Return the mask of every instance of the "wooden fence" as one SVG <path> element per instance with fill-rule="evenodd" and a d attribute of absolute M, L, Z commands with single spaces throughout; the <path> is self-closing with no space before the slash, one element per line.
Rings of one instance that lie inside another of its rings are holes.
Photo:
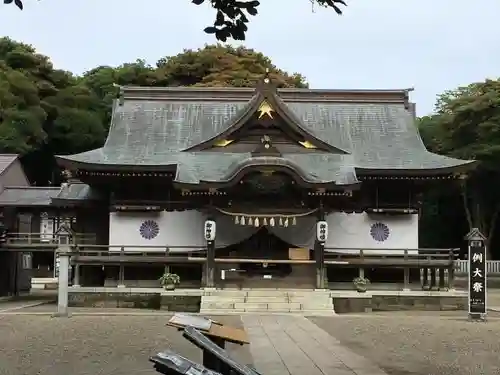
<path fill-rule="evenodd" d="M 456 275 L 460 276 L 467 275 L 469 271 L 469 265 L 467 260 L 456 260 L 455 263 Z M 500 261 L 487 261 L 487 273 L 490 275 L 496 275 L 500 277 Z"/>

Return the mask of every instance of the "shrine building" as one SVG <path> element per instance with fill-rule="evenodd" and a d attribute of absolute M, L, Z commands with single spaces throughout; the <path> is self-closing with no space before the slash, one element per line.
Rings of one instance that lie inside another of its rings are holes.
<path fill-rule="evenodd" d="M 51 206 L 74 213 L 73 224 L 77 232 L 95 235 L 95 245 L 81 250 L 136 255 L 118 263 L 98 254 L 76 257 L 82 285 L 154 286 L 166 265 L 180 276 L 183 287 L 276 287 L 323 288 L 340 273 L 342 264 L 324 264 L 325 254 L 358 254 L 362 248 L 376 258 L 419 251 L 419 213 L 422 193 L 436 184 L 451 183 L 470 169 L 475 163 L 430 153 L 424 146 L 415 122 L 415 105 L 409 99 L 409 90 L 346 90 L 278 89 L 266 75 L 255 88 L 156 87 L 123 87 L 114 104 L 109 134 L 103 147 L 75 155 L 57 157 L 58 164 L 68 172 L 69 180 L 51 201 Z M 216 222 L 216 239 L 207 246 L 204 229 L 206 219 Z M 319 244 L 316 231 L 317 221 L 328 223 L 327 241 Z"/>

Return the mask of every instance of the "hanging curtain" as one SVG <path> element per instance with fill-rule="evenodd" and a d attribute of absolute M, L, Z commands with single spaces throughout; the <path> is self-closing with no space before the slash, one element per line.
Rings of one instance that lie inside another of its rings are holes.
<path fill-rule="evenodd" d="M 256 228 L 252 220 L 252 224 L 246 223 L 243 225 L 239 224 L 235 224 L 235 218 L 231 216 L 222 214 L 215 217 L 217 228 L 217 235 L 215 243 L 216 248 L 222 248 L 236 244 L 241 242 L 251 237 L 255 233 L 259 230 L 260 226 L 259 224 Z"/>
<path fill-rule="evenodd" d="M 286 227 L 282 226 L 268 226 L 266 227 L 269 231 L 282 240 L 294 246 L 313 249 L 316 235 L 316 218 L 313 216 L 302 217 L 296 218 L 296 225 L 290 225 Z"/>

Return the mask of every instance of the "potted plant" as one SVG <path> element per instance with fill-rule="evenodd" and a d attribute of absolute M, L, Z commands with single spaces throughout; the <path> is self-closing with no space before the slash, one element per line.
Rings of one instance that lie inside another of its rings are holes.
<path fill-rule="evenodd" d="M 180 283 L 180 278 L 177 274 L 165 272 L 159 279 L 161 285 L 166 289 L 164 290 L 174 290 L 176 286 L 176 285 Z"/>
<path fill-rule="evenodd" d="M 367 278 L 363 277 L 356 277 L 353 281 L 355 288 L 358 292 L 363 293 L 367 291 L 367 287 L 370 282 Z"/>

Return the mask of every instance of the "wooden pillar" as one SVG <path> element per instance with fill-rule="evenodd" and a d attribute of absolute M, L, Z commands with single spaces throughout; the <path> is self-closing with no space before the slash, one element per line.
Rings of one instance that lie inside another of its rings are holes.
<path fill-rule="evenodd" d="M 447 286 L 449 290 L 453 290 L 454 288 L 455 271 L 455 267 L 453 263 L 448 269 L 448 271 Z"/>
<path fill-rule="evenodd" d="M 316 237 L 314 249 L 315 254 L 316 276 L 316 289 L 325 289 L 325 268 L 324 259 L 325 243 L 320 241 Z M 318 217 L 318 221 L 322 221 L 326 219 L 325 218 L 324 211 L 320 208 Z"/>
<path fill-rule="evenodd" d="M 410 289 L 410 268 L 406 267 L 405 267 L 403 271 L 404 271 L 404 280 L 403 291 L 409 291 Z"/>
<path fill-rule="evenodd" d="M 325 277 L 324 254 L 324 244 L 316 240 L 314 249 L 315 253 L 316 275 L 316 289 L 325 289 Z"/>
<path fill-rule="evenodd" d="M 423 290 L 427 290 L 429 286 L 429 277 L 428 273 L 429 269 L 427 268 L 423 268 L 422 271 L 422 278 L 421 285 Z"/>
<path fill-rule="evenodd" d="M 454 282 L 455 262 L 455 254 L 453 250 L 450 250 L 449 257 L 449 263 L 447 275 L 447 286 L 448 290 L 453 290 L 454 288 Z"/>
<path fill-rule="evenodd" d="M 408 263 L 409 256 L 408 251 L 408 249 L 405 249 L 404 252 L 404 260 L 405 266 L 403 270 L 404 274 L 403 287 L 403 291 L 409 291 L 410 289 L 410 268 L 406 266 Z"/>
<path fill-rule="evenodd" d="M 439 268 L 438 270 L 439 282 L 438 286 L 438 290 L 444 290 L 446 289 L 445 282 L 445 269 L 443 268 Z"/>
<path fill-rule="evenodd" d="M 80 287 L 80 266 L 79 264 L 75 264 L 74 268 L 73 283 L 72 287 Z"/>
<path fill-rule="evenodd" d="M 365 277 L 365 269 L 363 268 L 359 268 L 358 271 L 358 277 L 364 279 Z"/>
<path fill-rule="evenodd" d="M 124 266 L 125 265 L 121 264 L 119 266 L 118 284 L 117 286 L 120 287 L 125 287 L 125 283 Z"/>
<path fill-rule="evenodd" d="M 435 268 L 431 268 L 430 271 L 431 280 L 430 281 L 430 288 L 428 289 L 432 290 L 435 289 L 437 284 L 436 281 L 436 275 L 437 269 Z"/>
<path fill-rule="evenodd" d="M 205 275 L 206 279 L 205 286 L 208 288 L 214 288 L 215 286 L 215 241 L 207 241 L 207 249 L 206 266 L 206 270 Z"/>
<path fill-rule="evenodd" d="M 211 215 L 205 222 L 203 235 L 206 242 L 207 249 L 206 253 L 205 270 L 205 288 L 215 288 L 215 250 L 216 232 L 217 234 L 215 218 Z"/>

